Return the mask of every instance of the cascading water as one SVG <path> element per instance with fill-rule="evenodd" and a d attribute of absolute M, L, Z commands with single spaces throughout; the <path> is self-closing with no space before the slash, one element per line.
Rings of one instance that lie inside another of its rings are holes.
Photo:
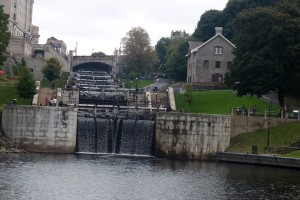
<path fill-rule="evenodd" d="M 78 117 L 77 140 L 77 152 L 107 153 L 131 154 L 140 155 L 153 155 L 152 151 L 154 132 L 154 121 L 145 120 L 117 119 L 112 119 L 90 118 Z"/>

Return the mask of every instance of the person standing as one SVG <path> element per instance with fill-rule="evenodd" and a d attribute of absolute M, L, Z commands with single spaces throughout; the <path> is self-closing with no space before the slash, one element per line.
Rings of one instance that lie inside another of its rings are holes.
<path fill-rule="evenodd" d="M 55 96 L 53 99 L 53 106 L 56 106 L 57 102 L 57 100 Z"/>
<path fill-rule="evenodd" d="M 252 109 L 252 115 L 255 116 L 256 114 L 256 105 L 254 105 Z"/>

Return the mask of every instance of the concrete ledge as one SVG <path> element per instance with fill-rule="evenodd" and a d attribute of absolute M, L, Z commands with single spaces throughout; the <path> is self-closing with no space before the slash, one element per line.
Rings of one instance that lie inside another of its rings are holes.
<path fill-rule="evenodd" d="M 263 165 L 274 166 L 281 167 L 300 168 L 300 159 L 294 158 L 287 158 L 274 155 L 273 156 L 261 155 L 248 154 L 230 153 L 225 152 L 221 153 L 216 153 L 216 158 L 218 161 L 233 162 L 250 164 Z"/>

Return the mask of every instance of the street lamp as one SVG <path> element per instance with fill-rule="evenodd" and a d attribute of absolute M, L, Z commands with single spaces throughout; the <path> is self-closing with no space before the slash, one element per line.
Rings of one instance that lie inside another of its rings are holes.
<path fill-rule="evenodd" d="M 267 132 L 267 147 L 269 151 L 270 139 L 270 112 L 272 104 L 272 100 L 271 102 L 270 98 L 268 103 L 269 103 L 268 117 Z"/>
<path fill-rule="evenodd" d="M 157 91 L 156 93 L 156 106 L 158 110 L 157 98 Z"/>
<path fill-rule="evenodd" d="M 137 88 L 137 77 L 136 80 L 136 93 L 138 89 Z"/>

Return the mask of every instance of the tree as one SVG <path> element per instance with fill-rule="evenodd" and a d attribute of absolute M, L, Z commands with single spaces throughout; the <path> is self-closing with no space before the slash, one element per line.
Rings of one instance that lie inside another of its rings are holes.
<path fill-rule="evenodd" d="M 15 65 L 13 65 L 13 75 L 15 76 L 19 76 L 21 72 L 26 66 L 26 62 L 24 58 L 23 57 L 20 63 L 18 62 L 17 61 Z"/>
<path fill-rule="evenodd" d="M 54 89 L 55 83 L 54 81 L 60 77 L 61 70 L 62 66 L 57 58 L 51 58 L 45 62 L 47 63 L 47 64 L 45 68 L 43 69 L 43 73 L 46 78 L 50 81 L 52 85 L 52 89 Z"/>
<path fill-rule="evenodd" d="M 93 57 L 97 57 L 106 56 L 106 54 L 100 51 L 99 52 L 95 52 L 90 55 Z"/>
<path fill-rule="evenodd" d="M 10 34 L 8 30 L 8 23 L 9 15 L 4 13 L 3 5 L 0 5 L 0 66 L 4 64 L 3 63 L 6 59 L 4 53 L 9 43 L 10 38 Z"/>
<path fill-rule="evenodd" d="M 154 66 L 157 62 L 157 57 L 156 53 L 150 44 L 150 38 L 147 32 L 143 28 L 139 27 L 134 27 L 128 32 L 127 33 L 125 37 L 123 37 L 121 41 L 123 50 L 124 57 L 124 61 L 128 68 L 139 73 L 143 74 L 152 71 Z"/>
<path fill-rule="evenodd" d="M 191 107 L 193 100 L 193 96 L 192 89 L 193 89 L 191 84 L 187 84 L 189 85 L 186 85 L 186 92 L 184 94 L 184 98 L 185 100 L 188 104 L 190 108 L 191 108 Z"/>
<path fill-rule="evenodd" d="M 278 98 L 280 107 L 284 108 L 284 100 L 285 96 L 290 95 L 300 98 L 300 85 L 299 87 L 300 78 L 300 10 L 290 2 L 284 2 L 272 7 L 260 7 L 242 12 L 234 21 L 234 28 L 236 49 L 234 62 L 230 69 L 226 80 L 228 84 L 234 85 L 239 96 L 248 94 L 260 96 L 269 92 L 274 91 L 278 93 Z"/>
<path fill-rule="evenodd" d="M 24 99 L 31 98 L 37 93 L 35 80 L 34 79 L 33 73 L 26 67 L 26 63 L 24 59 L 23 58 L 19 66 L 19 75 L 18 79 L 17 90 L 18 96 L 19 96 Z"/>
<path fill-rule="evenodd" d="M 222 27 L 223 25 L 223 13 L 222 11 L 214 10 L 209 10 L 202 14 L 200 19 L 194 32 L 192 35 L 194 38 L 199 39 L 199 40 L 204 42 L 206 41 L 215 35 L 215 27 Z"/>
<path fill-rule="evenodd" d="M 188 43 L 189 35 L 184 31 L 172 31 L 171 33 L 170 42 L 167 53 L 166 70 L 168 76 L 176 80 L 177 81 L 186 81 L 187 65 L 187 58 L 184 56 L 187 54 L 189 45 Z"/>
<path fill-rule="evenodd" d="M 162 68 L 163 69 L 166 63 L 167 59 L 167 53 L 170 42 L 170 38 L 166 37 L 162 37 L 157 43 L 155 47 L 156 52 L 159 60 L 159 64 L 160 68 Z"/>

